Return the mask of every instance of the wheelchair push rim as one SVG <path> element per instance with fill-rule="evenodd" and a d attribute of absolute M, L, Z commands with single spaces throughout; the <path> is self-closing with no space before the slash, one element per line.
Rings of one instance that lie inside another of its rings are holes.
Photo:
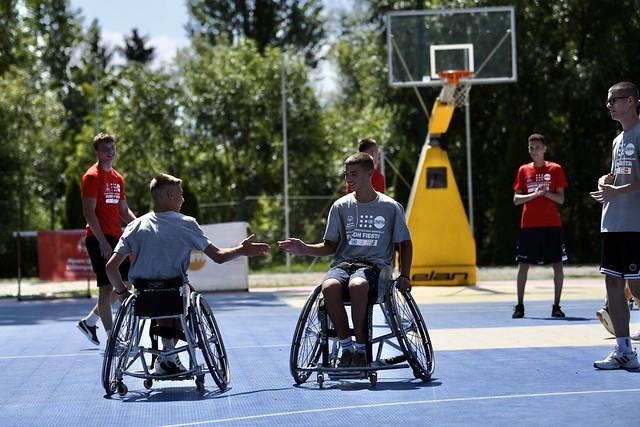
<path fill-rule="evenodd" d="M 194 293 L 193 297 L 196 321 L 197 326 L 196 331 L 198 338 L 198 345 L 201 350 L 210 374 L 215 382 L 221 390 L 225 390 L 228 386 L 230 379 L 230 372 L 226 350 L 223 343 L 222 336 L 212 311 L 205 298 L 200 294 Z"/>
<path fill-rule="evenodd" d="M 106 394 L 110 396 L 117 392 L 120 394 L 122 390 L 126 390 L 126 386 L 122 383 L 123 372 L 126 366 L 133 340 L 137 322 L 134 312 L 135 302 L 135 295 L 131 295 L 120 307 L 116 315 L 112 331 L 117 331 L 117 333 L 112 333 L 108 339 L 107 346 L 103 360 L 102 375 L 102 381 Z"/>
<path fill-rule="evenodd" d="M 297 384 L 301 384 L 307 381 L 316 366 L 321 353 L 322 329 L 319 314 L 321 285 L 314 289 L 305 303 L 298 320 L 292 341 L 290 355 L 290 372 Z"/>
<path fill-rule="evenodd" d="M 399 289 L 395 281 L 387 290 L 386 304 L 392 326 L 399 344 L 404 353 L 407 357 L 407 361 L 411 367 L 416 377 L 426 381 L 430 380 L 435 368 L 435 362 L 432 344 L 423 318 L 415 301 L 410 293 Z"/>

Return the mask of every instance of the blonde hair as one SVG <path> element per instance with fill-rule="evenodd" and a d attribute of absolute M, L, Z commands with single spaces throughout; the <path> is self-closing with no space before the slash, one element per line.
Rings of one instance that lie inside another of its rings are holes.
<path fill-rule="evenodd" d="M 152 179 L 149 186 L 152 197 L 155 202 L 159 196 L 161 190 L 166 187 L 172 185 L 181 185 L 182 180 L 171 175 L 165 173 L 161 173 Z"/>

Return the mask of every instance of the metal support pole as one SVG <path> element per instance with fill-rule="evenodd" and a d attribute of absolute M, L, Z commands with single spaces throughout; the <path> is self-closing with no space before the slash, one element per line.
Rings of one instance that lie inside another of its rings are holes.
<path fill-rule="evenodd" d="M 95 134 L 97 135 L 100 131 L 100 122 L 99 118 L 100 114 L 99 95 L 99 81 L 98 59 L 96 55 L 94 66 L 94 80 L 95 102 Z"/>
<path fill-rule="evenodd" d="M 286 86 L 286 62 L 285 53 L 283 50 L 282 55 L 282 69 L 281 82 L 282 104 L 282 126 L 283 148 L 284 190 L 284 211 L 285 233 L 285 238 L 290 237 L 289 210 L 288 174 L 288 164 L 287 119 Z M 291 273 L 291 257 L 289 252 L 285 252 L 287 273 Z"/>
<path fill-rule="evenodd" d="M 471 149 L 472 139 L 471 141 L 470 111 L 469 92 L 467 92 L 465 96 L 465 116 L 466 138 L 467 173 L 468 201 L 468 217 L 472 234 L 474 233 L 473 193 L 472 176 L 472 160 Z"/>
<path fill-rule="evenodd" d="M 18 287 L 17 300 L 21 302 L 21 286 L 22 270 L 21 265 L 22 261 L 21 252 L 21 235 L 19 230 L 16 235 L 16 249 L 17 273 Z"/>

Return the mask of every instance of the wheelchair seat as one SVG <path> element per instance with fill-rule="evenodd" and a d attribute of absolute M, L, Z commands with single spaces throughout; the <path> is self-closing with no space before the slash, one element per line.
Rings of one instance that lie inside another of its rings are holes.
<path fill-rule="evenodd" d="M 184 280 L 181 276 L 167 279 L 135 279 L 133 285 L 137 293 L 135 308 L 135 315 L 142 317 L 149 318 L 171 316 L 176 316 L 185 314 L 185 303 L 184 299 L 186 296 Z"/>

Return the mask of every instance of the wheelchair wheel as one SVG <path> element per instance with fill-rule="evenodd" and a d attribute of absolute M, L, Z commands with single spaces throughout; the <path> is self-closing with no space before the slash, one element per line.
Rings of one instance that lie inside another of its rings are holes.
<path fill-rule="evenodd" d="M 201 294 L 194 293 L 192 298 L 195 318 L 196 322 L 196 332 L 198 339 L 198 344 L 201 350 L 211 376 L 221 390 L 225 390 L 228 386 L 230 379 L 230 373 L 227 354 L 224 345 L 221 334 L 211 308 L 205 299 Z"/>
<path fill-rule="evenodd" d="M 110 396 L 117 392 L 121 395 L 126 388 L 122 382 L 122 375 L 121 371 L 125 368 L 137 326 L 137 319 L 134 312 L 135 299 L 136 295 L 131 295 L 120 307 L 116 315 L 111 335 L 108 340 L 106 350 L 104 355 L 102 371 L 102 381 L 106 394 Z"/>
<path fill-rule="evenodd" d="M 321 353 L 321 344 L 322 330 L 319 315 L 321 285 L 319 285 L 313 291 L 304 305 L 296 326 L 291 346 L 290 355 L 290 371 L 296 383 L 301 384 L 306 382 L 312 371 L 304 370 L 300 368 L 311 368 L 316 366 Z"/>
<path fill-rule="evenodd" d="M 392 328 L 415 376 L 425 381 L 429 381 L 434 371 L 435 365 L 433 347 L 425 323 L 418 307 L 410 293 L 397 288 L 395 281 L 387 292 L 386 304 Z"/>

